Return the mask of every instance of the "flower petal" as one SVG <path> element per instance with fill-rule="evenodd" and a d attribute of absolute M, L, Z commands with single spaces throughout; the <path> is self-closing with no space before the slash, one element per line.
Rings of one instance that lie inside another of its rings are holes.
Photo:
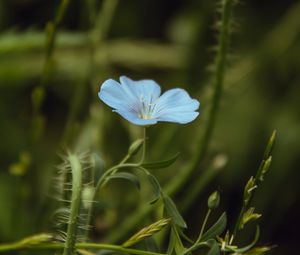
<path fill-rule="evenodd" d="M 115 109 L 123 108 L 124 106 L 125 99 L 124 94 L 121 89 L 120 84 L 114 80 L 110 79 L 108 80 L 106 80 L 102 85 L 100 90 L 98 94 L 99 98 L 106 104 L 111 107 Z"/>
<path fill-rule="evenodd" d="M 144 99 L 145 103 L 150 104 L 154 102 L 160 95 L 161 93 L 161 89 L 160 87 L 155 81 L 151 80 L 144 80 L 134 81 L 129 78 L 125 76 L 120 76 L 120 81 L 122 85 L 127 85 L 124 87 L 128 88 L 128 92 L 131 93 L 135 94 L 135 96 L 137 96 L 139 100 Z"/>
<path fill-rule="evenodd" d="M 199 114 L 199 112 L 179 112 L 177 113 L 173 113 L 161 115 L 159 118 L 157 118 L 158 121 L 171 122 L 177 123 L 184 124 L 191 122 L 196 119 Z"/>
<path fill-rule="evenodd" d="M 200 104 L 196 99 L 192 99 L 186 91 L 182 89 L 176 88 L 177 89 L 172 89 L 165 92 L 157 101 L 155 108 L 155 112 L 154 117 L 157 118 L 170 114 L 174 114 L 182 112 L 183 113 L 193 112 L 197 110 L 199 108 Z"/>
<path fill-rule="evenodd" d="M 153 119 L 142 119 L 140 118 L 135 114 L 125 110 L 115 110 L 115 112 L 116 112 L 122 116 L 124 118 L 130 122 L 136 125 L 145 126 L 152 125 L 157 123 L 157 120 Z"/>
<path fill-rule="evenodd" d="M 99 93 L 98 94 L 99 98 L 105 103 L 109 106 L 115 109 L 120 109 L 130 111 L 131 113 L 135 113 L 138 114 L 139 110 L 139 100 L 131 94 L 131 96 L 130 96 L 126 93 L 125 93 L 123 88 L 124 86 L 114 80 L 110 79 L 105 81 L 102 85 Z"/>

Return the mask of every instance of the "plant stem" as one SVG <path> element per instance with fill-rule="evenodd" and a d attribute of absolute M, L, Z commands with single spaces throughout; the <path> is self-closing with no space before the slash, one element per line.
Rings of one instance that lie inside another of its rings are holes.
<path fill-rule="evenodd" d="M 253 187 L 258 187 L 260 182 L 259 180 L 265 165 L 270 157 L 271 155 L 274 144 L 276 137 L 276 130 L 274 130 L 271 135 L 266 146 L 262 161 L 261 162 L 256 173 L 254 180 Z M 231 240 L 231 244 L 232 243 L 237 233 L 244 214 L 251 202 L 254 196 L 254 191 L 253 191 L 248 199 L 243 201 L 243 205 L 240 212 L 237 220 L 234 227 L 232 236 Z"/>
<path fill-rule="evenodd" d="M 200 242 L 206 226 L 207 222 L 211 212 L 211 209 L 208 209 L 208 210 L 203 223 L 201 229 L 199 236 L 196 242 L 197 243 L 199 243 Z"/>
<path fill-rule="evenodd" d="M 76 249 L 87 248 L 101 250 L 106 250 L 117 251 L 129 254 L 138 255 L 167 255 L 163 253 L 158 253 L 140 250 L 127 248 L 122 247 L 122 246 L 106 244 L 94 243 L 78 243 L 75 245 Z M 16 250 L 48 250 L 60 250 L 64 248 L 64 244 L 62 243 L 48 243 L 29 246 L 25 246 L 18 242 L 16 243 L 1 245 L 0 246 L 0 252 L 4 252 Z"/>
<path fill-rule="evenodd" d="M 140 165 L 141 164 L 144 162 L 146 154 L 146 142 L 147 136 L 146 131 L 147 127 L 144 127 L 143 130 L 143 137 L 144 143 L 143 141 L 142 156 L 140 161 Z"/>
<path fill-rule="evenodd" d="M 81 203 L 82 178 L 82 169 L 81 164 L 77 156 L 72 154 L 68 155 L 72 171 L 72 194 L 71 199 L 70 218 L 68 224 L 66 241 L 64 245 L 64 250 L 63 255 L 72 255 L 74 254 L 76 239 L 77 224 L 80 205 Z"/>

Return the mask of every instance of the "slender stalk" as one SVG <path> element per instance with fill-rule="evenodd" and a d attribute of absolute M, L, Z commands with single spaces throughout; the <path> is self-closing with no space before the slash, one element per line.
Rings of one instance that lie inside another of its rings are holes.
<path fill-rule="evenodd" d="M 71 166 L 72 172 L 72 194 L 71 199 L 70 218 L 68 224 L 66 241 L 64 245 L 64 250 L 63 255 L 72 255 L 74 254 L 76 239 L 77 225 L 79 210 L 81 202 L 82 179 L 82 168 L 79 160 L 77 156 L 72 154 L 69 154 L 69 158 Z"/>
<path fill-rule="evenodd" d="M 81 249 L 83 248 L 99 250 L 106 250 L 117 251 L 129 254 L 138 255 L 165 255 L 167 254 L 146 251 L 134 249 L 126 248 L 122 247 L 122 246 L 106 244 L 94 243 L 78 243 L 75 245 L 76 249 Z M 14 243 L 10 244 L 0 245 L 0 252 L 4 252 L 18 250 L 61 250 L 65 247 L 63 243 L 48 243 L 35 245 L 27 246 L 22 245 L 19 243 Z"/>
<path fill-rule="evenodd" d="M 208 209 L 207 213 L 204 220 L 201 228 L 200 233 L 196 241 L 196 243 L 199 243 L 200 242 L 206 226 L 208 219 L 211 213 L 211 209 Z"/>
<path fill-rule="evenodd" d="M 142 158 L 141 156 L 140 164 L 142 164 L 144 162 L 146 154 L 146 147 L 147 133 L 146 135 L 147 129 L 146 131 L 147 127 L 144 127 L 143 130 L 143 141 L 144 139 L 142 150 Z"/>
<path fill-rule="evenodd" d="M 47 42 L 46 43 L 46 50 L 44 63 L 43 65 L 41 78 L 38 85 L 33 89 L 32 96 L 32 140 L 37 141 L 41 136 L 44 129 L 44 118 L 41 112 L 41 108 L 43 104 L 44 100 L 45 88 L 44 90 L 45 85 L 49 78 L 52 68 L 53 63 L 52 62 L 52 57 L 55 45 L 57 30 L 57 28 L 61 22 L 64 16 L 70 1 L 71 0 L 61 0 L 58 10 L 55 17 L 53 21 L 48 22 L 46 29 Z"/>

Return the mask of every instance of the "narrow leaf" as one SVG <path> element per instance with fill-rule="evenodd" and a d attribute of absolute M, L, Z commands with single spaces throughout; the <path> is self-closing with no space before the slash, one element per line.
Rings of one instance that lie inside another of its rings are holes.
<path fill-rule="evenodd" d="M 208 251 L 207 255 L 220 255 L 220 249 L 216 241 L 214 240 L 210 243 L 212 243 L 211 246 L 210 250 Z"/>
<path fill-rule="evenodd" d="M 166 160 L 153 162 L 143 163 L 142 166 L 143 167 L 147 169 L 158 169 L 165 168 L 171 165 L 176 161 L 179 156 L 179 153 L 176 154 L 172 157 Z"/>
<path fill-rule="evenodd" d="M 152 187 L 154 194 L 154 198 L 150 203 L 150 204 L 154 204 L 160 197 L 161 193 L 161 188 L 159 183 L 156 178 L 152 175 L 151 174 L 147 174 L 146 176 L 149 182 Z"/>
<path fill-rule="evenodd" d="M 219 235 L 223 232 L 226 227 L 227 221 L 226 213 L 224 212 L 220 217 L 217 222 L 204 233 L 201 239 L 201 241 L 205 241 L 209 239 L 214 238 L 218 235 Z"/>
<path fill-rule="evenodd" d="M 176 238 L 174 233 L 173 230 L 171 230 L 169 242 L 168 246 L 167 251 L 166 253 L 168 254 L 172 254 L 174 250 L 175 246 L 176 239 L 174 238 Z"/>
<path fill-rule="evenodd" d="M 178 211 L 177 207 L 176 206 L 172 200 L 168 195 L 164 194 L 163 195 L 163 199 L 166 215 L 167 213 L 167 216 L 171 217 L 176 225 L 183 228 L 186 228 L 187 226 L 183 218 Z"/>
<path fill-rule="evenodd" d="M 123 179 L 127 180 L 131 182 L 136 186 L 139 191 L 140 189 L 140 183 L 138 178 L 133 174 L 125 172 L 120 172 L 116 173 L 108 177 L 107 176 L 107 180 L 116 179 Z"/>
<path fill-rule="evenodd" d="M 173 223 L 171 230 L 171 231 L 173 234 L 174 242 L 174 246 L 175 254 L 177 255 L 181 255 L 186 253 L 186 249 L 183 245 L 177 230 L 177 228 Z"/>

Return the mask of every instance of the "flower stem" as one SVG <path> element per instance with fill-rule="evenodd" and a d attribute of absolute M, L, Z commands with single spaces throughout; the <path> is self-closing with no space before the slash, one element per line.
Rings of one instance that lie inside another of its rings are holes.
<path fill-rule="evenodd" d="M 166 255 L 166 254 L 133 249 L 127 248 L 117 245 L 104 244 L 96 243 L 77 243 L 76 245 L 76 249 L 88 248 L 92 249 L 101 250 L 106 250 L 117 251 L 129 254 L 138 255 Z M 64 248 L 64 244 L 62 243 L 47 243 L 35 245 L 27 246 L 21 244 L 23 243 L 17 242 L 15 243 L 8 244 L 2 245 L 0 245 L 0 252 L 4 252 L 16 250 L 60 250 Z"/>
<path fill-rule="evenodd" d="M 144 162 L 146 154 L 146 144 L 147 134 L 146 129 L 148 128 L 144 127 L 143 130 L 143 137 L 144 143 L 143 141 L 142 156 L 140 161 L 140 165 L 141 164 Z"/>
<path fill-rule="evenodd" d="M 82 182 L 82 168 L 79 160 L 77 156 L 72 154 L 69 154 L 69 158 L 71 166 L 72 172 L 72 192 L 70 212 L 70 218 L 68 224 L 66 241 L 64 245 L 64 250 L 63 255 L 72 255 L 74 254 L 76 239 L 76 234 L 78 217 L 81 200 Z"/>
<path fill-rule="evenodd" d="M 203 223 L 201 229 L 199 236 L 196 242 L 196 244 L 200 242 L 206 226 L 207 222 L 211 212 L 211 209 L 208 209 L 208 210 Z"/>

